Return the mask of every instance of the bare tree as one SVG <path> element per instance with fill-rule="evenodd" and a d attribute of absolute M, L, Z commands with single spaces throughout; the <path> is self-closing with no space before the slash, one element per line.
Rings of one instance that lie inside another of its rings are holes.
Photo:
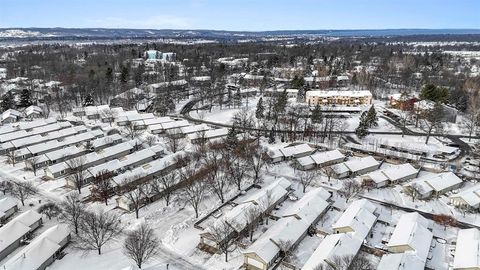
<path fill-rule="evenodd" d="M 171 203 L 170 202 L 172 196 L 175 191 L 173 188 L 178 181 L 178 179 L 177 181 L 178 175 L 175 170 L 170 173 L 154 179 L 151 183 L 151 188 L 154 193 L 158 194 L 162 194 L 162 198 L 164 199 L 167 206 Z"/>
<path fill-rule="evenodd" d="M 107 204 L 108 206 L 108 199 L 112 195 L 113 191 L 112 181 L 113 177 L 113 173 L 110 172 L 105 170 L 105 171 L 100 172 L 94 177 L 92 190 L 91 192 L 93 196 L 104 201 L 106 206 Z"/>
<path fill-rule="evenodd" d="M 177 131 L 170 131 L 172 132 L 167 132 L 165 138 L 167 145 L 168 150 L 173 153 L 183 150 L 186 144 L 185 139 L 181 137 L 181 134 Z"/>
<path fill-rule="evenodd" d="M 101 111 L 100 112 L 100 116 L 103 122 L 109 123 L 111 127 L 116 115 L 115 114 L 111 109 L 105 109 Z"/>
<path fill-rule="evenodd" d="M 144 131 L 143 129 L 139 128 L 139 126 L 137 123 L 133 122 L 128 122 L 126 126 L 125 124 L 125 130 L 128 137 L 132 140 L 139 137 Z"/>
<path fill-rule="evenodd" d="M 153 229 L 148 226 L 149 225 L 142 223 L 140 227 L 132 231 L 128 232 L 123 246 L 123 250 L 124 254 L 135 262 L 137 266 L 141 269 L 143 264 L 153 257 L 158 253 L 159 247 L 160 242 Z"/>
<path fill-rule="evenodd" d="M 331 167 L 325 166 L 324 167 L 323 166 L 321 170 L 327 177 L 327 181 L 330 182 L 332 176 L 334 176 L 335 172 Z"/>
<path fill-rule="evenodd" d="M 247 159 L 247 163 L 248 169 L 252 171 L 254 174 L 253 179 L 256 184 L 260 179 L 262 172 L 263 169 L 267 166 L 268 158 L 267 152 L 265 149 L 254 144 L 250 144 L 245 151 L 245 155 Z"/>
<path fill-rule="evenodd" d="M 439 132 L 443 132 L 444 112 L 441 104 L 435 104 L 433 108 L 428 110 L 424 113 L 422 115 L 422 125 L 425 130 L 427 134 L 425 142 L 425 144 L 428 144 L 431 135 L 433 131 Z"/>
<path fill-rule="evenodd" d="M 37 211 L 42 214 L 46 215 L 47 216 L 50 221 L 52 217 L 54 217 L 58 216 L 61 212 L 62 210 L 56 203 L 52 202 L 48 202 L 39 207 Z"/>
<path fill-rule="evenodd" d="M 418 195 L 418 193 L 416 189 L 414 182 L 411 186 L 405 186 L 403 190 L 404 190 L 404 193 L 412 198 L 412 202 L 414 202 Z"/>
<path fill-rule="evenodd" d="M 339 195 L 340 194 L 346 198 L 347 202 L 361 192 L 363 189 L 362 185 L 355 180 L 353 179 L 348 179 L 350 180 L 345 180 L 343 183 L 342 189 L 340 190 L 339 191 Z"/>
<path fill-rule="evenodd" d="M 206 183 L 213 192 L 220 200 L 223 204 L 225 200 L 225 194 L 229 187 L 229 182 L 226 176 L 221 171 L 221 160 L 222 158 L 220 152 L 215 149 L 211 149 L 205 154 L 204 164 L 202 170 L 206 170 Z"/>
<path fill-rule="evenodd" d="M 25 200 L 38 193 L 38 189 L 34 186 L 33 182 L 13 182 L 11 192 L 12 196 L 13 196 L 21 201 L 22 205 L 25 206 Z"/>
<path fill-rule="evenodd" d="M 249 237 L 250 241 L 253 241 L 253 233 L 256 227 L 258 220 L 262 212 L 258 205 L 254 205 L 252 206 L 247 208 L 244 212 L 244 216 L 247 227 L 247 230 L 249 234 Z"/>
<path fill-rule="evenodd" d="M 239 153 L 232 153 L 226 148 L 222 157 L 222 161 L 223 171 L 229 176 L 231 180 L 236 186 L 240 192 L 242 185 L 244 181 L 247 176 L 247 166 L 244 161 L 241 157 Z"/>
<path fill-rule="evenodd" d="M 15 166 L 17 162 L 17 160 L 19 153 L 17 150 L 8 150 L 6 153 L 7 158 L 7 162 L 11 164 L 13 165 L 11 166 Z"/>
<path fill-rule="evenodd" d="M 121 223 L 120 217 L 116 214 L 112 212 L 105 212 L 101 211 L 89 212 L 91 211 L 85 213 L 81 216 L 79 224 L 78 245 L 78 249 L 89 250 L 97 250 L 99 255 L 101 254 L 101 250 L 104 245 L 110 241 L 115 239 L 123 230 Z"/>
<path fill-rule="evenodd" d="M 38 168 L 39 156 L 33 156 L 25 160 L 26 169 L 27 168 L 32 171 L 33 171 L 35 176 Z"/>
<path fill-rule="evenodd" d="M 85 157 L 81 156 L 82 157 L 78 157 L 65 161 L 65 163 L 69 169 L 69 170 L 73 173 L 67 177 L 73 182 L 73 183 L 79 194 L 81 194 L 81 190 L 84 184 L 85 184 L 86 170 L 87 169 L 85 165 L 86 163 Z"/>
<path fill-rule="evenodd" d="M 12 183 L 10 181 L 4 180 L 0 180 L 0 190 L 2 191 L 3 195 L 5 195 L 7 191 L 11 191 L 12 187 Z"/>
<path fill-rule="evenodd" d="M 471 95 L 466 113 L 464 118 L 463 119 L 463 124 L 465 127 L 469 135 L 469 142 L 470 140 L 471 142 L 472 136 L 478 129 L 480 122 L 480 96 L 472 95 Z"/>
<path fill-rule="evenodd" d="M 305 171 L 299 173 L 299 179 L 303 189 L 303 193 L 305 193 L 308 186 L 309 187 L 315 179 L 316 175 L 315 172 L 311 171 Z"/>
<path fill-rule="evenodd" d="M 151 147 L 152 146 L 156 143 L 157 139 L 157 137 L 152 135 L 148 136 L 145 139 L 145 143 L 147 143 L 147 145 Z"/>
<path fill-rule="evenodd" d="M 135 187 L 130 187 L 130 180 L 126 180 L 124 185 L 122 185 L 126 191 L 123 195 L 127 200 L 127 201 L 133 208 L 135 212 L 135 215 L 138 220 L 139 217 L 139 211 L 141 207 L 143 207 L 146 201 L 147 194 L 146 193 L 146 186 L 141 184 Z"/>
<path fill-rule="evenodd" d="M 231 225 L 229 224 L 225 221 L 221 221 L 213 225 L 215 226 L 210 227 L 210 233 L 213 239 L 217 244 L 219 250 L 224 254 L 225 254 L 225 262 L 228 262 L 228 253 L 234 251 L 236 247 L 231 247 L 234 242 L 236 239 L 232 236 L 235 232 Z"/>
<path fill-rule="evenodd" d="M 61 215 L 61 219 L 74 228 L 76 234 L 78 234 L 79 225 L 81 217 L 84 213 L 84 206 L 80 200 L 79 193 L 75 192 L 74 193 L 68 194 L 65 198 L 60 204 L 62 211 Z"/>
<path fill-rule="evenodd" d="M 183 194 L 186 202 L 194 209 L 196 218 L 198 218 L 199 214 L 199 210 L 200 204 L 203 200 L 205 196 L 208 189 L 207 188 L 204 181 L 201 179 L 196 178 L 195 172 L 194 172 L 193 168 L 185 168 L 182 172 L 182 179 L 185 185 L 183 189 Z"/>

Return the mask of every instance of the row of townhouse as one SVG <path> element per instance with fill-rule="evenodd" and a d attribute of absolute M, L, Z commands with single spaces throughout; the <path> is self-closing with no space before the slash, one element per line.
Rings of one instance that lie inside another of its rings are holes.
<path fill-rule="evenodd" d="M 336 222 L 332 226 L 333 234 L 327 235 L 322 241 L 301 269 L 302 270 L 329 269 L 336 269 L 339 267 L 336 263 L 336 259 L 342 257 L 355 257 L 359 251 L 364 241 L 370 233 L 377 219 L 376 206 L 365 199 L 363 199 L 352 202 Z M 345 265 L 346 270 L 350 265 Z"/>
<path fill-rule="evenodd" d="M 267 270 L 275 264 L 276 259 L 283 255 L 281 253 L 290 251 L 297 247 L 298 245 L 308 233 L 311 226 L 315 225 L 321 217 L 328 209 L 330 204 L 328 201 L 331 195 L 330 193 L 322 188 L 317 188 L 306 193 L 302 198 L 286 209 L 281 218 L 258 238 L 244 253 L 244 265 L 247 270 Z"/>

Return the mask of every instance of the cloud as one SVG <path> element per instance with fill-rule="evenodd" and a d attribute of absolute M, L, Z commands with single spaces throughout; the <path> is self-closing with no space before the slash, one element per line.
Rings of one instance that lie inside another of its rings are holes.
<path fill-rule="evenodd" d="M 108 17 L 100 19 L 90 20 L 89 19 L 87 23 L 92 27 L 103 28 L 127 28 L 150 29 L 166 29 L 170 28 L 175 29 L 186 29 L 192 26 L 191 25 L 190 21 L 186 18 L 168 15 L 159 15 L 140 19 L 125 18 L 113 17 Z"/>

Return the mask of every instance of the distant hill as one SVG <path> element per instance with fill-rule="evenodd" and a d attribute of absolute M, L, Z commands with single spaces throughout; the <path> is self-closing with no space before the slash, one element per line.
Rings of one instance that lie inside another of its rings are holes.
<path fill-rule="evenodd" d="M 6 40 L 27 39 L 31 40 L 58 39 L 114 39 L 137 38 L 200 38 L 220 40 L 223 39 L 232 39 L 236 40 L 252 38 L 253 39 L 279 37 L 303 37 L 307 36 L 326 37 L 392 37 L 411 36 L 434 35 L 480 35 L 480 29 L 394 29 L 372 30 L 286 30 L 257 32 L 239 31 L 197 30 L 173 30 L 165 29 L 161 30 L 151 29 L 116 29 L 92 28 L 0 28 L 0 40 Z"/>

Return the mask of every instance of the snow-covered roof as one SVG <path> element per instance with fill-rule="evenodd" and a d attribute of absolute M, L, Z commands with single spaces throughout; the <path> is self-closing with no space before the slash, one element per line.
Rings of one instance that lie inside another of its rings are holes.
<path fill-rule="evenodd" d="M 26 234 L 31 231 L 31 226 L 40 220 L 41 220 L 42 216 L 38 213 L 32 210 L 29 210 L 19 215 L 13 219 L 4 226 L 0 228 L 0 253 L 4 250 L 17 240 Z"/>
<path fill-rule="evenodd" d="M 127 171 L 114 177 L 113 180 L 114 185 L 121 185 L 128 182 L 132 182 L 142 178 L 157 174 L 165 169 L 170 166 L 175 164 L 177 157 L 181 156 L 186 152 L 180 151 L 173 154 L 165 156 L 165 157 L 151 161 L 151 162 L 143 164 L 143 165 Z"/>
<path fill-rule="evenodd" d="M 127 168 L 140 161 L 155 157 L 157 153 L 148 148 L 144 149 L 132 153 L 123 157 L 92 167 L 87 170 L 92 176 L 97 176 L 100 172 L 105 171 L 113 172 L 122 169 Z"/>
<path fill-rule="evenodd" d="M 462 183 L 462 179 L 461 179 L 452 172 L 443 172 L 445 173 L 433 174 L 429 174 L 422 177 L 406 185 L 411 186 L 415 188 L 420 194 L 427 194 L 433 191 L 440 192 L 453 187 Z"/>
<path fill-rule="evenodd" d="M 10 197 L 6 197 L 1 199 L 0 200 L 0 215 L 2 212 L 4 213 L 13 208 L 16 206 L 17 206 L 18 202 L 17 200 Z"/>
<path fill-rule="evenodd" d="M 265 232 L 245 253 L 254 253 L 265 261 L 270 263 L 280 251 L 280 245 L 287 243 L 293 244 L 297 242 L 300 237 L 305 233 L 312 224 L 328 206 L 328 203 L 322 197 L 324 192 L 320 190 L 312 190 L 286 210 L 287 216 L 283 217 Z"/>
<path fill-rule="evenodd" d="M 148 127 L 150 131 L 159 130 L 166 130 L 184 127 L 190 126 L 190 124 L 185 120 L 181 120 L 177 121 L 165 122 L 164 123 L 149 125 Z"/>
<path fill-rule="evenodd" d="M 425 263 L 427 259 L 431 243 L 433 236 L 432 232 L 428 229 L 431 225 L 431 220 L 426 219 L 416 212 L 408 213 L 402 215 L 399 220 L 387 245 L 388 247 L 403 246 L 408 245 L 412 249 L 412 253 L 416 255 L 419 259 Z"/>
<path fill-rule="evenodd" d="M 346 257 L 355 256 L 360 248 L 363 241 L 359 239 L 352 237 L 351 234 L 341 233 L 339 234 L 332 234 L 325 237 L 317 248 L 301 269 L 302 270 L 316 270 L 319 265 L 326 267 L 335 263 L 335 258 L 342 257 Z"/>
<path fill-rule="evenodd" d="M 474 207 L 478 206 L 480 203 L 480 184 L 477 184 L 467 189 L 463 190 L 457 194 L 451 195 L 450 198 L 460 198 L 468 204 L 469 206 Z"/>
<path fill-rule="evenodd" d="M 409 176 L 416 175 L 418 171 L 411 164 L 407 163 L 406 164 L 394 165 L 391 166 L 385 169 L 381 169 L 367 174 L 366 177 L 377 183 L 379 183 L 390 180 L 391 181 L 396 181 L 405 177 Z"/>
<path fill-rule="evenodd" d="M 308 91 L 306 92 L 306 96 L 307 98 L 312 97 L 321 97 L 326 98 L 330 97 L 335 98 L 351 98 L 368 97 L 372 97 L 372 96 L 371 92 L 367 90 L 353 91 L 348 90 L 342 91 L 331 90 L 327 91 L 319 90 L 311 90 L 313 91 Z"/>
<path fill-rule="evenodd" d="M 480 268 L 480 230 L 476 228 L 467 229 L 459 230 L 456 243 L 455 255 L 453 265 L 453 269 L 476 269 Z"/>
<path fill-rule="evenodd" d="M 251 214 L 255 210 L 259 214 L 265 210 L 264 207 L 269 207 L 276 202 L 282 197 L 286 195 L 291 184 L 288 180 L 282 178 L 272 183 L 244 199 L 236 206 L 226 213 L 212 224 L 213 227 L 219 226 L 224 221 L 234 228 L 237 232 L 241 232 L 247 225 L 247 216 L 250 211 Z M 207 229 L 207 233 L 211 230 Z M 264 205 L 269 204 L 271 205 Z"/>
<path fill-rule="evenodd" d="M 43 110 L 40 107 L 33 105 L 30 106 L 25 109 L 25 114 L 28 116 L 34 114 L 43 114 Z"/>
<path fill-rule="evenodd" d="M 348 227 L 354 232 L 353 237 L 363 240 L 371 229 L 377 218 L 374 213 L 377 207 L 366 199 L 362 199 L 352 202 L 342 215 L 332 226 L 334 230 L 339 228 L 343 228 Z"/>
<path fill-rule="evenodd" d="M 226 128 L 219 128 L 217 129 L 213 129 L 207 130 L 203 133 L 199 132 L 188 134 L 187 136 L 190 140 L 194 140 L 199 138 L 203 138 L 208 139 L 217 138 L 227 136 L 228 132 L 228 129 Z"/>
<path fill-rule="evenodd" d="M 60 224 L 50 228 L 37 237 L 28 245 L 8 260 L 4 265 L 5 269 L 12 270 L 34 269 L 38 269 L 46 262 L 57 252 L 62 248 L 62 242 L 67 239 L 70 234 L 70 231 L 67 225 Z"/>
<path fill-rule="evenodd" d="M 122 140 L 122 136 L 118 134 L 113 134 L 105 137 L 99 138 L 93 141 L 92 144 L 93 148 L 96 149 L 103 146 L 110 144 L 115 141 L 120 141 Z"/>
<path fill-rule="evenodd" d="M 387 254 L 383 255 L 376 269 L 379 270 L 416 270 L 416 269 L 420 270 L 425 268 L 425 262 L 413 254 L 408 252 L 404 253 Z"/>
<path fill-rule="evenodd" d="M 8 109 L 2 113 L 2 121 L 12 117 L 17 118 L 22 116 L 22 113 L 16 110 L 12 109 Z"/>
<path fill-rule="evenodd" d="M 322 164 L 333 161 L 334 160 L 342 159 L 345 157 L 340 151 L 336 150 L 330 150 L 332 151 L 321 152 L 310 156 L 315 162 L 317 164 Z"/>
<path fill-rule="evenodd" d="M 46 119 L 39 119 L 32 121 L 23 121 L 10 124 L 7 124 L 0 127 L 0 134 L 4 134 L 13 132 L 21 130 L 26 130 L 38 127 L 43 126 L 57 122 L 55 121 L 57 120 L 53 118 L 50 118 Z"/>
<path fill-rule="evenodd" d="M 189 134 L 199 132 L 206 131 L 210 129 L 206 124 L 200 124 L 198 125 L 188 126 L 180 128 L 180 132 L 183 134 Z"/>
<path fill-rule="evenodd" d="M 53 161 L 66 157 L 78 154 L 84 151 L 84 149 L 82 149 L 72 145 L 72 146 L 65 147 L 54 151 L 49 152 L 39 156 L 36 164 L 40 164 L 49 161 L 53 162 Z"/>
<path fill-rule="evenodd" d="M 356 172 L 364 169 L 373 167 L 381 165 L 380 164 L 380 163 L 370 156 L 366 156 L 359 159 L 354 159 L 344 162 L 345 166 L 347 166 L 351 172 Z"/>
<path fill-rule="evenodd" d="M 285 157 L 289 157 L 294 156 L 299 154 L 303 154 L 312 152 L 315 149 L 311 148 L 308 144 L 299 144 L 301 145 L 289 146 L 291 147 L 280 148 L 279 150 L 283 155 Z"/>

